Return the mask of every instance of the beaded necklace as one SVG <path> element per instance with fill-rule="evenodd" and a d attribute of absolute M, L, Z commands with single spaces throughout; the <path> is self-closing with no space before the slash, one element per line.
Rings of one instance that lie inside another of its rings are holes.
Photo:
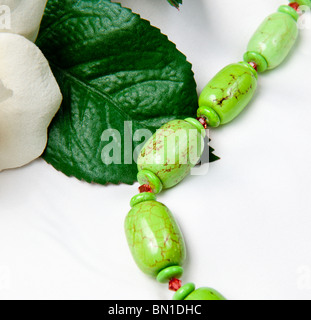
<path fill-rule="evenodd" d="M 163 204 L 157 201 L 156 197 L 162 190 L 172 188 L 186 177 L 202 156 L 206 129 L 220 126 L 230 122 L 238 116 L 252 99 L 257 87 L 258 74 L 275 68 L 281 64 L 287 56 L 297 40 L 299 29 L 297 24 L 299 16 L 303 14 L 303 5 L 311 9 L 311 0 L 298 0 L 287 5 L 280 6 L 277 12 L 266 18 L 250 40 L 242 62 L 232 64 L 224 68 L 209 82 L 200 95 L 197 113 L 197 119 L 192 118 L 171 121 L 160 128 L 155 135 L 148 140 L 142 149 L 138 158 L 138 170 L 139 194 L 132 198 L 130 204 L 132 208 L 125 219 L 125 230 L 128 243 L 134 259 L 139 268 L 146 274 L 155 278 L 159 283 L 169 283 L 169 289 L 175 292 L 172 300 L 225 300 L 222 294 L 211 288 L 205 287 L 196 289 L 194 283 L 188 283 L 182 286 L 181 278 L 184 271 L 182 267 L 186 256 L 186 249 L 182 234 L 170 210 Z"/>

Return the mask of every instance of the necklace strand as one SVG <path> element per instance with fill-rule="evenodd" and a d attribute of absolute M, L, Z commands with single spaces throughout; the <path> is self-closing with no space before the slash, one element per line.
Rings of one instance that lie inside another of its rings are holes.
<path fill-rule="evenodd" d="M 211 288 L 205 287 L 196 289 L 194 283 L 188 283 L 182 286 L 181 278 L 184 271 L 182 266 L 186 258 L 186 248 L 182 234 L 170 210 L 163 204 L 156 200 L 156 196 L 164 189 L 172 188 L 183 180 L 197 163 L 202 156 L 206 129 L 220 126 L 230 122 L 236 118 L 250 102 L 257 88 L 258 74 L 275 68 L 281 64 L 289 54 L 297 39 L 299 31 L 297 21 L 304 12 L 304 6 L 311 9 L 311 0 L 298 0 L 287 5 L 280 6 L 277 12 L 266 18 L 250 40 L 242 62 L 232 64 L 224 68 L 209 82 L 200 95 L 197 117 L 171 121 L 162 126 L 153 137 L 149 139 L 142 149 L 138 158 L 138 171 L 137 179 L 140 184 L 139 193 L 130 200 L 131 209 L 125 220 L 125 230 L 128 244 L 137 265 L 144 273 L 155 278 L 161 283 L 168 283 L 169 289 L 175 292 L 173 300 L 226 300 L 219 292 Z"/>

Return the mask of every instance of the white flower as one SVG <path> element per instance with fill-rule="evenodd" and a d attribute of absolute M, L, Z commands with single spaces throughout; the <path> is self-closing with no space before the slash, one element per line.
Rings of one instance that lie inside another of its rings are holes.
<path fill-rule="evenodd" d="M 40 156 L 46 147 L 47 139 L 47 129 L 52 119 L 58 110 L 61 103 L 62 97 L 59 87 L 51 71 L 47 60 L 37 46 L 25 38 L 19 35 L 7 33 L 0 33 L 0 171 L 6 169 L 20 167 L 30 162 Z"/>

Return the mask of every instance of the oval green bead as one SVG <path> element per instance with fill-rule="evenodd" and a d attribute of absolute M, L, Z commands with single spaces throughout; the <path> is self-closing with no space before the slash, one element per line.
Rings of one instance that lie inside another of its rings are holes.
<path fill-rule="evenodd" d="M 275 68 L 283 62 L 295 43 L 298 36 L 298 27 L 296 21 L 288 14 L 280 12 L 273 14 L 266 18 L 257 30 L 249 42 L 247 50 L 253 52 L 257 52 L 265 58 L 268 64 L 268 69 L 272 69 Z"/>
<path fill-rule="evenodd" d="M 195 285 L 192 283 L 187 283 L 187 284 L 183 286 L 174 294 L 173 299 L 174 300 L 185 300 L 195 289 Z"/>
<path fill-rule="evenodd" d="M 231 121 L 239 115 L 251 100 L 257 87 L 257 81 L 256 77 L 249 67 L 237 62 L 228 66 L 221 70 L 207 85 L 203 90 L 200 96 L 199 101 L 200 110 L 202 108 L 212 108 L 218 115 L 222 124 L 225 124 Z"/>
<path fill-rule="evenodd" d="M 209 288 L 199 288 L 190 294 L 184 299 L 187 300 L 208 300 L 212 301 L 221 300 L 221 301 L 226 300 L 220 293 L 213 289 Z"/>
<path fill-rule="evenodd" d="M 257 71 L 259 72 L 263 72 L 267 70 L 268 68 L 268 64 L 264 57 L 260 54 L 257 52 L 253 52 L 249 51 L 244 54 L 244 61 L 248 63 L 253 62 L 255 62 L 257 66 Z"/>
<path fill-rule="evenodd" d="M 133 207 L 128 214 L 125 221 L 125 231 L 128 244 L 134 259 L 139 268 L 145 273 L 156 278 L 160 271 L 171 266 L 182 266 L 186 257 L 186 249 L 182 234 L 178 226 L 169 209 L 163 204 L 156 201 L 146 201 L 138 204 Z"/>
<path fill-rule="evenodd" d="M 142 185 L 144 185 L 146 184 L 150 186 L 155 194 L 157 194 L 161 192 L 163 187 L 162 184 L 162 183 L 158 177 L 152 172 L 147 170 L 143 170 L 138 172 L 137 177 L 138 182 Z"/>
<path fill-rule="evenodd" d="M 137 195 L 136 195 L 132 198 L 130 202 L 130 206 L 133 207 L 138 204 L 145 201 L 155 201 L 156 199 L 156 198 L 155 194 L 148 192 L 144 192 L 146 193 L 141 193 Z"/>
<path fill-rule="evenodd" d="M 299 15 L 297 11 L 291 7 L 286 5 L 283 5 L 279 7 L 278 12 L 282 12 L 283 13 L 288 14 L 297 22 L 299 18 Z"/>
<path fill-rule="evenodd" d="M 170 281 L 171 279 L 176 278 L 178 279 L 181 278 L 184 272 L 183 268 L 179 266 L 173 266 L 166 268 L 159 272 L 158 276 L 157 277 L 157 281 L 160 283 L 166 283 Z"/>
<path fill-rule="evenodd" d="M 296 2 L 301 6 L 307 6 L 311 8 L 311 0 L 293 0 L 288 2 L 291 2 L 289 3 Z"/>
<path fill-rule="evenodd" d="M 144 146 L 138 158 L 138 171 L 147 170 L 155 174 L 161 181 L 164 189 L 170 188 L 176 185 L 184 179 L 190 172 L 192 168 L 196 165 L 200 158 L 204 149 L 204 140 L 200 130 L 198 130 L 196 126 L 184 120 L 175 120 L 169 122 L 160 128 L 147 142 Z"/>

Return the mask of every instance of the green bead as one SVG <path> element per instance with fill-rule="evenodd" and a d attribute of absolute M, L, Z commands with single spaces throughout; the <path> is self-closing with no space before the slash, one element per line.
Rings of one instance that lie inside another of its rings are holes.
<path fill-rule="evenodd" d="M 210 107 L 204 106 L 205 107 L 200 107 L 197 112 L 197 116 L 205 118 L 209 127 L 217 127 L 220 125 L 221 121 L 219 116 L 215 110 Z"/>
<path fill-rule="evenodd" d="M 268 64 L 265 58 L 260 54 L 256 52 L 253 52 L 249 51 L 244 54 L 244 61 L 248 63 L 253 62 L 255 62 L 256 63 L 258 72 L 263 72 L 267 70 L 268 68 Z"/>
<path fill-rule="evenodd" d="M 129 247 L 136 263 L 143 272 L 156 278 L 160 271 L 171 266 L 182 266 L 186 256 L 186 249 L 182 234 L 178 226 L 169 209 L 164 205 L 156 201 L 147 201 L 139 203 L 132 208 L 128 214 L 125 221 L 125 231 Z"/>
<path fill-rule="evenodd" d="M 141 193 L 137 195 L 136 195 L 132 198 L 130 202 L 130 206 L 133 207 L 138 204 L 145 201 L 156 201 L 156 197 L 155 194 L 147 192 L 143 193 Z"/>
<path fill-rule="evenodd" d="M 159 272 L 158 276 L 157 277 L 157 281 L 161 283 L 166 283 L 170 281 L 171 279 L 176 278 L 178 279 L 182 277 L 184 271 L 182 267 L 178 266 L 173 266 L 166 268 Z"/>
<path fill-rule="evenodd" d="M 195 285 L 193 283 L 189 283 L 183 286 L 174 294 L 173 299 L 174 300 L 185 300 L 195 289 Z"/>
<path fill-rule="evenodd" d="M 138 171 L 147 170 L 155 174 L 161 181 L 164 189 L 170 188 L 176 185 L 184 179 L 190 172 L 192 168 L 196 165 L 200 158 L 204 149 L 204 140 L 201 134 L 203 130 L 198 130 L 197 126 L 184 120 L 175 120 L 169 122 L 160 128 L 147 142 L 144 146 L 138 158 Z"/>
<path fill-rule="evenodd" d="M 290 3 L 295 2 L 296 2 L 301 6 L 307 6 L 311 8 L 311 1 L 309 0 L 297 0 L 293 1 L 289 1 Z"/>
<path fill-rule="evenodd" d="M 226 300 L 220 293 L 213 289 L 209 288 L 201 288 L 199 289 L 198 289 L 193 292 L 186 297 L 185 300 Z"/>
<path fill-rule="evenodd" d="M 162 184 L 162 183 L 158 177 L 152 172 L 147 170 L 143 170 L 138 172 L 137 179 L 140 184 L 143 185 L 147 184 L 148 185 L 152 188 L 153 192 L 153 193 L 157 194 L 161 192 L 163 187 Z"/>
<path fill-rule="evenodd" d="M 255 70 L 252 71 L 250 66 L 246 66 L 246 64 L 236 63 L 228 66 L 223 69 L 209 82 L 200 95 L 199 101 L 200 111 L 208 108 L 212 108 L 220 118 L 221 124 L 225 124 L 231 121 L 239 115 L 251 100 L 257 87 L 257 74 Z"/>
<path fill-rule="evenodd" d="M 291 7 L 286 5 L 283 5 L 279 7 L 278 12 L 282 12 L 283 13 L 288 14 L 297 22 L 299 18 L 299 15 L 297 11 Z"/>
<path fill-rule="evenodd" d="M 280 12 L 271 15 L 267 18 L 264 21 L 255 33 L 249 42 L 247 50 L 251 52 L 257 52 L 265 58 L 268 64 L 268 69 L 273 69 L 282 63 L 294 45 L 298 36 L 298 27 L 296 21 L 288 14 Z"/>
<path fill-rule="evenodd" d="M 207 137 L 206 136 L 206 131 L 202 124 L 196 119 L 192 118 L 186 118 L 185 121 L 191 124 L 198 129 L 201 133 L 203 138 Z"/>

